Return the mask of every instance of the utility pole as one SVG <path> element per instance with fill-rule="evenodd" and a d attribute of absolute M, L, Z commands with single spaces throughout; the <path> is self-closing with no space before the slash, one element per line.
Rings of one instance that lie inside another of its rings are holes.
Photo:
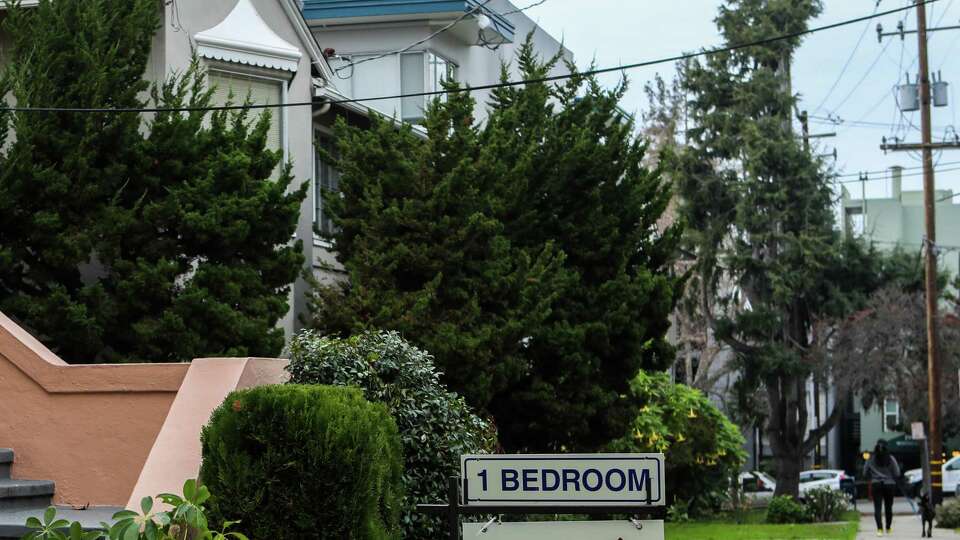
<path fill-rule="evenodd" d="M 923 185 L 925 213 L 925 277 L 928 360 L 929 451 L 930 455 L 932 498 L 936 505 L 942 500 L 942 468 L 943 460 L 941 414 L 941 374 L 938 345 L 937 318 L 938 307 L 935 208 L 935 189 L 931 142 L 931 96 L 927 44 L 926 7 L 924 3 L 918 2 L 917 7 L 920 83 L 922 151 L 924 178 Z"/>
<path fill-rule="evenodd" d="M 917 7 L 917 31 L 904 31 L 901 25 L 896 33 L 884 33 L 881 26 L 877 28 L 878 38 L 895 35 L 903 39 L 905 35 L 914 33 L 918 35 L 919 57 L 919 108 L 921 112 L 921 126 L 922 140 L 920 144 L 906 144 L 896 140 L 888 145 L 885 138 L 880 148 L 886 151 L 922 151 L 925 222 L 924 254 L 925 268 L 925 311 L 928 353 L 927 363 L 928 379 L 928 454 L 930 466 L 931 497 L 938 505 L 942 500 L 942 467 L 944 458 L 942 442 L 941 383 L 941 371 L 937 325 L 938 302 L 937 279 L 937 257 L 935 209 L 935 185 L 932 150 L 960 149 L 960 141 L 933 143 L 931 132 L 931 76 L 928 59 L 927 32 L 958 29 L 959 27 L 927 28 L 925 3 L 915 0 Z"/>

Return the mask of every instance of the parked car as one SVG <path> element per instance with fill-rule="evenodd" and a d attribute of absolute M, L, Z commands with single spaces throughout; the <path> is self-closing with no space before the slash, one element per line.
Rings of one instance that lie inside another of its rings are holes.
<path fill-rule="evenodd" d="M 830 489 L 847 493 L 851 498 L 855 496 L 856 491 L 855 482 L 855 478 L 846 474 L 843 470 L 821 469 L 804 471 L 800 473 L 800 497 L 802 498 L 806 492 L 816 488 L 827 487 Z"/>
<path fill-rule="evenodd" d="M 853 497 L 855 493 L 855 478 L 840 470 L 823 470 L 808 470 L 800 473 L 799 492 L 801 499 L 807 491 L 821 487 L 827 487 L 834 490 L 842 491 Z M 766 505 L 772 497 L 776 489 L 776 481 L 768 475 L 759 471 L 749 471 L 740 473 L 738 480 L 744 493 L 752 498 L 759 505 Z"/>
<path fill-rule="evenodd" d="M 956 496 L 958 493 L 958 485 L 960 485 L 960 455 L 947 461 L 941 468 L 942 473 L 943 493 L 947 496 Z M 922 469 L 917 468 L 909 470 L 904 473 L 905 483 L 907 484 L 910 496 L 914 497 L 918 496 L 923 486 L 923 480 Z"/>
<path fill-rule="evenodd" d="M 740 473 L 738 480 L 743 493 L 752 500 L 756 506 L 766 506 L 773 497 L 776 486 L 775 480 L 765 473 L 758 471 L 748 471 Z"/>

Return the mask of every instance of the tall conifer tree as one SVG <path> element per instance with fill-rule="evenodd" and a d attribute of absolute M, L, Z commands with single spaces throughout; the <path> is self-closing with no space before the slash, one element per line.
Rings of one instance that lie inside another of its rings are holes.
<path fill-rule="evenodd" d="M 832 379 L 830 347 L 822 329 L 854 311 L 884 279 L 875 256 L 856 241 L 844 241 L 835 227 L 829 171 L 807 150 L 791 126 L 797 100 L 790 90 L 790 62 L 801 41 L 799 37 L 708 56 L 705 60 L 690 62 L 682 71 L 682 85 L 688 94 L 689 129 L 685 146 L 678 151 L 670 171 L 682 199 L 681 213 L 689 227 L 689 240 L 697 258 L 697 274 L 718 302 L 703 314 L 713 324 L 716 335 L 735 350 L 741 388 L 751 397 L 760 389 L 763 403 L 744 402 L 746 411 L 760 417 L 777 465 L 777 493 L 797 496 L 800 470 L 820 439 L 836 425 L 852 390 L 847 381 Z M 720 9 L 716 22 L 727 44 L 735 45 L 802 31 L 821 10 L 820 0 L 728 0 Z M 811 430 L 808 385 L 814 378 L 824 384 L 836 384 L 836 403 Z"/>
<path fill-rule="evenodd" d="M 299 244 L 290 242 L 306 187 L 290 190 L 289 168 L 279 165 L 282 155 L 265 147 L 269 114 L 254 122 L 247 113 L 161 113 L 148 118 L 137 113 L 16 112 L 9 115 L 10 142 L 0 155 L 0 309 L 18 319 L 69 362 L 180 361 L 211 355 L 277 355 L 283 346 L 282 332 L 274 325 L 286 313 L 289 287 L 303 265 Z M 10 7 L 3 27 L 11 38 L 10 62 L 3 79 L 19 106 L 81 108 L 198 107 L 211 104 L 200 65 L 194 64 L 188 72 L 152 87 L 143 78 L 160 15 L 156 0 L 41 0 L 35 8 Z"/>
<path fill-rule="evenodd" d="M 665 369 L 673 355 L 665 338 L 678 281 L 669 271 L 678 237 L 676 229 L 658 230 L 656 224 L 671 196 L 657 172 L 642 167 L 645 146 L 633 136 L 633 121 L 617 107 L 625 87 L 605 91 L 593 80 L 577 76 L 562 87 L 535 82 L 494 92 L 487 121 L 479 125 L 473 120 L 474 101 L 461 92 L 433 105 L 426 114 L 427 139 L 422 141 L 410 131 L 379 120 L 370 134 L 340 124 L 338 131 L 342 196 L 326 200 L 338 230 L 334 238 L 339 259 L 349 273 L 349 283 L 318 289 L 315 321 L 321 328 L 342 333 L 369 327 L 396 329 L 434 354 L 448 384 L 474 405 L 494 414 L 505 447 L 521 450 L 595 449 L 622 433 L 630 416 L 626 395 L 630 378 L 641 369 Z M 528 39 L 517 59 L 523 77 L 530 81 L 546 75 L 559 60 L 539 61 Z"/>

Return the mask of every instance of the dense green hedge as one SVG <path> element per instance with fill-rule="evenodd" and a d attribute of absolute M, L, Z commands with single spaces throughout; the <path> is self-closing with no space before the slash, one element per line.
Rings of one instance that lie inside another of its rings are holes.
<path fill-rule="evenodd" d="M 349 539 L 366 540 L 395 539 L 400 537 L 399 521 L 403 497 L 401 444 L 395 423 L 384 406 L 366 401 L 357 389 L 322 386 L 281 385 L 260 387 L 232 393 L 214 413 L 202 433 L 203 459 L 200 477 L 214 495 L 209 502 L 211 520 L 240 520 L 245 531 L 254 539 Z"/>
<path fill-rule="evenodd" d="M 309 331 L 296 336 L 290 344 L 291 360 L 289 367 L 292 382 L 357 386 L 362 389 L 366 398 L 386 405 L 396 420 L 403 445 L 405 461 L 404 479 L 408 499 L 402 521 L 404 536 L 407 540 L 434 540 L 444 536 L 443 518 L 415 512 L 415 503 L 436 503 L 446 500 L 447 478 L 459 475 L 460 455 L 491 452 L 496 449 L 496 433 L 490 423 L 475 415 L 460 396 L 449 391 L 441 384 L 431 356 L 407 342 L 395 332 L 370 332 L 343 339 L 324 337 Z"/>

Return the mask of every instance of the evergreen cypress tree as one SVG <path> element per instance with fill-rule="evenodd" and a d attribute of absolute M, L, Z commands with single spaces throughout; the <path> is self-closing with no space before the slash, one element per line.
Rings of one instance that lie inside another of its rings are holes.
<path fill-rule="evenodd" d="M 641 368 L 660 369 L 667 367 L 673 352 L 664 339 L 678 281 L 668 273 L 678 235 L 674 229 L 658 232 L 655 225 L 671 196 L 658 174 L 641 166 L 645 146 L 632 136 L 633 124 L 616 108 L 625 88 L 605 92 L 595 81 L 577 77 L 564 87 L 535 83 L 495 92 L 486 124 L 475 126 L 471 112 L 476 103 L 466 94 L 454 94 L 428 108 L 426 142 L 407 129 L 379 120 L 370 133 L 340 125 L 337 131 L 342 196 L 326 200 L 338 230 L 334 238 L 338 255 L 351 280 L 347 283 L 317 289 L 314 323 L 328 331 L 347 332 L 374 327 L 394 329 L 434 354 L 448 384 L 473 405 L 494 414 L 504 447 L 525 450 L 596 448 L 621 434 L 631 416 L 626 399 L 629 381 Z M 545 75 L 558 60 L 538 61 L 529 39 L 517 58 L 524 78 L 531 80 Z"/>
<path fill-rule="evenodd" d="M 254 122 L 248 110 L 219 112 L 160 112 L 149 122 L 143 152 L 152 159 L 148 167 L 116 199 L 122 210 L 111 217 L 115 226 L 100 256 L 111 272 L 103 282 L 109 296 L 118 300 L 110 332 L 106 360 L 147 359 L 154 361 L 176 361 L 206 355 L 247 356 L 277 356 L 283 348 L 284 334 L 275 323 L 288 312 L 290 284 L 299 276 L 304 261 L 301 241 L 291 242 L 308 185 L 305 181 L 291 191 L 290 164 L 281 164 L 282 152 L 267 149 L 271 113 L 267 111 Z M 202 109 L 212 104 L 202 67 L 195 61 L 188 71 L 152 90 L 152 101 L 162 108 Z M 245 96 L 234 97 L 241 104 Z"/>
<path fill-rule="evenodd" d="M 427 112 L 428 139 L 422 141 L 409 126 L 398 128 L 390 121 L 374 117 L 368 130 L 350 127 L 341 121 L 337 127 L 341 196 L 324 200 L 338 228 L 336 239 L 337 256 L 351 278 L 343 284 L 317 288 L 313 304 L 315 325 L 345 334 L 369 328 L 394 329 L 434 354 L 449 386 L 464 394 L 470 402 L 487 405 L 492 397 L 500 394 L 526 370 L 525 338 L 548 317 L 555 297 L 568 278 L 561 267 L 562 257 L 550 244 L 528 250 L 516 248 L 508 239 L 500 196 L 493 188 L 496 181 L 489 167 L 479 161 L 482 150 L 478 131 L 472 124 L 473 101 L 465 94 L 454 94 L 444 103 L 434 104 Z"/>
<path fill-rule="evenodd" d="M 13 113 L 9 128 L 16 132 L 0 166 L 0 245 L 6 254 L 0 261 L 0 309 L 20 319 L 67 360 L 91 361 L 103 350 L 108 321 L 117 308 L 96 276 L 97 254 L 108 231 L 115 197 L 142 171 L 147 159 L 143 152 L 140 115 L 134 113 L 110 114 Z M 4 78 L 19 107 L 101 107 L 136 108 L 144 105 L 140 96 L 149 87 L 142 77 L 160 15 L 155 1 L 145 0 L 43 0 L 34 8 L 8 7 L 4 28 L 11 38 L 10 62 Z"/>
<path fill-rule="evenodd" d="M 68 361 L 177 361 L 211 355 L 278 355 L 284 339 L 275 322 L 286 313 L 289 285 L 302 269 L 301 245 L 290 242 L 307 186 L 288 191 L 292 179 L 288 165 L 271 178 L 283 155 L 266 148 L 269 114 L 254 123 L 247 113 L 158 113 L 148 120 L 136 113 L 13 113 L 10 124 L 14 139 L 0 158 L 0 309 L 18 318 Z M 201 107 L 211 104 L 200 65 L 153 87 L 142 79 L 160 14 L 155 0 L 42 0 L 35 9 L 10 8 L 5 27 L 13 39 L 12 62 L 4 78 L 20 106 L 138 108 L 150 103 L 160 107 Z"/>
<path fill-rule="evenodd" d="M 830 179 L 822 164 L 805 149 L 791 126 L 796 99 L 790 90 L 789 64 L 800 41 L 799 37 L 718 54 L 688 64 L 682 71 L 682 85 L 689 94 L 688 111 L 693 127 L 687 132 L 687 145 L 679 150 L 670 170 L 682 199 L 681 213 L 690 228 L 689 239 L 697 257 L 697 275 L 718 299 L 714 308 L 701 313 L 713 324 L 716 335 L 734 349 L 742 387 L 751 398 L 760 388 L 765 404 L 745 403 L 751 413 L 760 415 L 777 467 L 777 493 L 796 496 L 803 459 L 836 424 L 852 390 L 844 381 L 832 379 L 829 348 L 817 341 L 818 329 L 853 312 L 884 279 L 877 257 L 859 243 L 843 240 L 834 226 Z M 734 0 L 721 7 L 717 22 L 727 44 L 739 44 L 804 30 L 821 9 L 820 0 Z M 809 428 L 807 383 L 813 378 L 836 386 L 837 403 L 814 429 Z"/>
<path fill-rule="evenodd" d="M 538 83 L 495 90 L 489 120 L 483 131 L 485 152 L 498 166 L 496 190 L 507 204 L 508 234 L 516 245 L 533 246 L 552 242 L 566 255 L 564 266 L 573 277 L 571 285 L 559 293 L 550 317 L 538 328 L 532 328 L 527 356 L 531 372 L 489 403 L 507 444 L 515 448 L 561 450 L 561 446 L 589 449 L 622 433 L 622 422 L 633 415 L 630 402 L 620 397 L 628 393 L 629 381 L 640 369 L 665 370 L 673 360 L 673 349 L 665 338 L 680 282 L 671 272 L 679 237 L 679 227 L 657 228 L 672 195 L 659 173 L 643 166 L 647 144 L 635 136 L 635 122 L 617 106 L 628 88 L 626 82 L 609 91 L 600 87 L 596 80 L 576 77 L 559 87 Z M 517 61 L 526 79 L 538 79 L 547 76 L 559 58 L 539 62 L 529 40 L 519 51 Z M 575 65 L 565 67 L 576 74 Z"/>

